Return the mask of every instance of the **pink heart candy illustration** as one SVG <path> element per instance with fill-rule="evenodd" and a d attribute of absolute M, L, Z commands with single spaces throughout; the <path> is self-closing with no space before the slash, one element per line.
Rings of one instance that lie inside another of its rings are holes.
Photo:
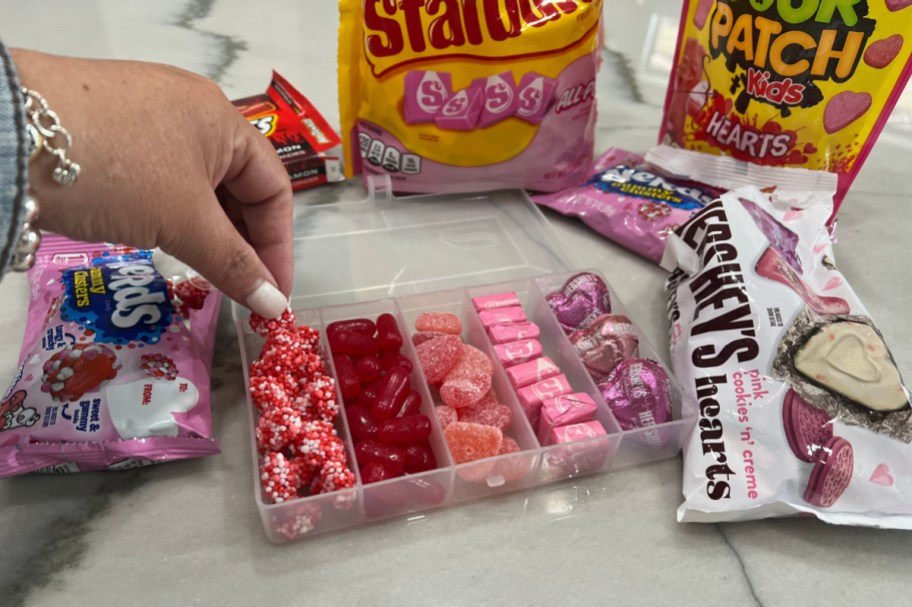
<path fill-rule="evenodd" d="M 783 221 L 790 221 L 798 219 L 803 215 L 803 211 L 799 209 L 791 209 L 785 213 L 783 217 Z"/>
<path fill-rule="evenodd" d="M 886 0 L 885 4 L 890 11 L 895 12 L 905 8 L 912 5 L 912 0 Z"/>
<path fill-rule="evenodd" d="M 866 92 L 842 91 L 830 99 L 824 111 L 824 118 L 823 122 L 825 131 L 829 134 L 838 132 L 865 114 L 872 104 L 872 96 Z"/>
<path fill-rule="evenodd" d="M 880 463 L 874 470 L 869 480 L 875 484 L 886 487 L 891 487 L 894 483 L 894 479 L 890 473 L 890 468 L 884 463 Z"/>
<path fill-rule="evenodd" d="M 823 290 L 826 291 L 832 290 L 839 287 L 842 283 L 842 280 L 838 277 L 833 277 L 824 285 Z"/>
<path fill-rule="evenodd" d="M 827 244 L 826 242 L 824 242 L 817 244 L 813 249 L 813 251 L 815 255 L 820 253 L 821 252 L 826 248 Z"/>

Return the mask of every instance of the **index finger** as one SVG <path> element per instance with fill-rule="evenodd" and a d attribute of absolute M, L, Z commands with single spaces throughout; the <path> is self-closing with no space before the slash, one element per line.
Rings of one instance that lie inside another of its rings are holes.
<path fill-rule="evenodd" d="M 240 123 L 234 144 L 232 158 L 222 184 L 231 196 L 240 203 L 250 244 L 275 278 L 279 289 L 287 296 L 291 290 L 293 278 L 293 197 L 289 178 L 271 143 L 239 116 Z"/>

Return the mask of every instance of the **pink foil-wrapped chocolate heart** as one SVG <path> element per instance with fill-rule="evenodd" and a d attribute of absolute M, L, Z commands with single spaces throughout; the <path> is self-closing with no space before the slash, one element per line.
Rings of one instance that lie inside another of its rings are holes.
<path fill-rule="evenodd" d="M 568 337 L 592 377 L 597 381 L 607 377 L 621 361 L 638 357 L 638 337 L 633 323 L 626 316 L 615 314 L 607 314 L 598 317 L 589 327 L 577 330 Z"/>
<path fill-rule="evenodd" d="M 600 392 L 623 430 L 631 430 L 668 422 L 672 420 L 672 402 L 669 378 L 659 363 L 644 359 L 635 358 L 620 362 L 609 377 L 597 383 Z"/>
<path fill-rule="evenodd" d="M 586 272 L 573 275 L 559 291 L 552 292 L 546 296 L 546 300 L 565 332 L 569 334 L 580 328 L 588 327 L 597 317 L 611 312 L 610 295 L 607 286 L 599 276 Z"/>

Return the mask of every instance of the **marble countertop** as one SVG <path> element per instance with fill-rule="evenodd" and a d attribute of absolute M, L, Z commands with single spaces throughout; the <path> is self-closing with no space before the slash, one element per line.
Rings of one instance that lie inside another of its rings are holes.
<path fill-rule="evenodd" d="M 676 459 L 618 473 L 588 477 L 436 511 L 412 521 L 393 520 L 278 547 L 264 537 L 254 501 L 242 369 L 227 303 L 222 309 L 213 370 L 214 429 L 224 451 L 219 456 L 118 473 L 20 477 L 0 482 L 0 603 L 4 605 L 175 605 L 274 604 L 519 605 L 586 604 L 817 605 L 898 604 L 906 597 L 912 554 L 907 533 L 829 526 L 812 520 L 796 519 L 705 525 L 675 523 L 675 511 L 681 500 L 681 461 Z M 214 77 L 231 99 L 262 91 L 274 67 L 305 92 L 334 125 L 338 123 L 335 62 L 337 15 L 334 1 L 274 0 L 260 4 L 238 0 L 166 0 L 150 3 L 98 0 L 79 2 L 7 2 L 0 30 L 5 44 L 81 56 L 141 59 L 170 63 Z M 912 377 L 912 326 L 907 311 L 912 285 L 907 279 L 908 233 L 912 230 L 907 181 L 912 105 L 904 98 L 846 199 L 840 215 L 837 261 L 880 325 L 905 376 Z M 644 152 L 655 142 L 680 5 L 677 0 L 614 0 L 607 3 L 605 63 L 599 82 L 598 150 L 614 145 Z M 595 235 L 581 223 L 549 212 L 547 218 L 583 267 L 600 267 L 658 349 L 667 351 L 662 270 Z M 27 284 L 22 276 L 6 276 L 0 286 L 0 326 L 8 345 L 0 349 L 0 377 L 13 377 L 26 314 Z"/>

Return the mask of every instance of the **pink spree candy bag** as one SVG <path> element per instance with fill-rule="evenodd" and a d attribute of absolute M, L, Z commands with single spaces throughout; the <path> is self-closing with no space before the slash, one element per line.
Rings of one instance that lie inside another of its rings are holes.
<path fill-rule="evenodd" d="M 610 148 L 596 160 L 585 182 L 554 193 L 537 195 L 531 197 L 537 204 L 553 209 L 565 215 L 578 217 L 600 234 L 658 264 L 662 258 L 668 234 L 682 225 L 698 210 L 713 199 L 720 191 L 709 186 L 671 177 L 645 162 L 643 157 L 636 153 L 616 148 Z"/>
<path fill-rule="evenodd" d="M 200 278 L 175 283 L 162 277 L 153 263 L 151 252 L 99 244 L 78 243 L 53 235 L 46 238 L 30 275 L 31 291 L 27 324 L 16 377 L 0 402 L 0 478 L 36 471 L 61 473 L 103 469 L 119 469 L 219 453 L 218 445 L 211 435 L 209 376 L 220 295 Z"/>

